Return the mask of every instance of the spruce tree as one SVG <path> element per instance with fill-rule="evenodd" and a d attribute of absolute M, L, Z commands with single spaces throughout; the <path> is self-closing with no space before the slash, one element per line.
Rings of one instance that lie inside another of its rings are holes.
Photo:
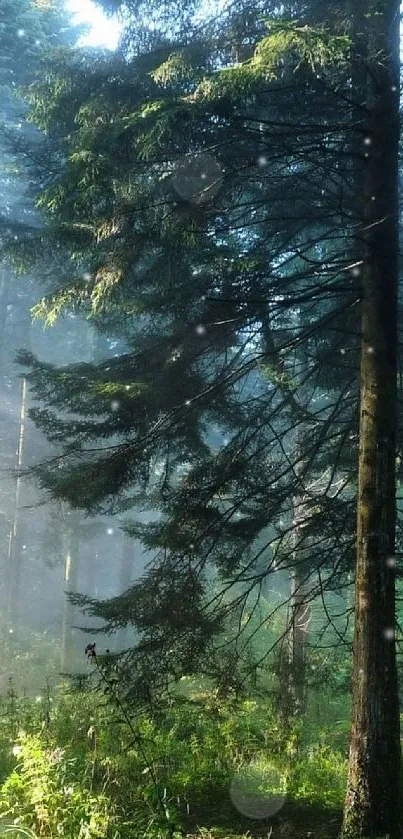
<path fill-rule="evenodd" d="M 301 410 L 293 396 L 292 371 L 295 353 L 317 328 L 294 329 L 283 312 L 309 302 L 313 288 L 323 306 L 317 321 L 321 329 L 321 371 L 334 355 L 335 344 L 326 335 L 355 305 L 354 277 L 343 277 L 350 261 L 328 242 L 326 215 L 336 211 L 333 187 L 323 198 L 323 179 L 312 179 L 312 186 L 290 217 L 288 207 L 308 184 L 310 168 L 296 162 L 304 147 L 309 154 L 314 136 L 325 136 L 335 109 L 331 95 L 320 103 L 329 110 L 327 120 L 316 115 L 303 131 L 275 121 L 291 106 L 290 91 L 278 85 L 275 69 L 287 47 L 292 55 L 288 70 L 302 95 L 301 112 L 305 114 L 314 90 L 322 89 L 309 67 L 321 45 L 320 65 L 342 56 L 347 42 L 312 32 L 309 38 L 285 24 L 263 40 L 250 65 L 238 67 L 232 74 L 189 68 L 168 56 L 161 66 L 161 53 L 135 62 L 138 79 L 136 91 L 126 82 L 127 68 L 116 60 L 89 75 L 87 64 L 75 62 L 71 79 L 64 88 L 57 73 L 52 89 L 62 90 L 56 134 L 72 125 L 78 108 L 81 123 L 65 170 L 42 198 L 63 230 L 62 247 L 75 253 L 77 267 L 93 260 L 93 270 L 76 279 L 67 294 L 54 294 L 41 305 L 51 319 L 67 299 L 99 307 L 111 289 L 102 317 L 119 319 L 130 301 L 123 328 L 136 351 L 99 367 L 82 366 L 67 373 L 34 363 L 30 378 L 38 396 L 57 408 L 76 406 L 87 418 L 104 412 L 106 420 L 68 423 L 47 410 L 33 414 L 54 441 L 66 440 L 69 448 L 64 470 L 39 469 L 44 485 L 76 504 L 102 510 L 102 503 L 135 503 L 125 488 L 145 480 L 153 463 L 164 460 L 161 480 L 155 484 L 166 522 L 138 531 L 153 549 L 171 549 L 173 566 L 188 564 L 189 555 L 202 564 L 193 545 L 213 557 L 220 572 L 240 581 L 251 564 L 256 537 L 283 512 L 299 485 L 292 461 L 284 465 L 281 438 L 290 439 L 284 417 L 292 429 L 308 421 L 315 430 L 306 467 L 315 475 L 325 457 L 326 431 L 340 421 L 332 441 L 349 447 L 344 410 L 350 422 L 354 401 L 337 396 L 318 412 L 324 417 L 322 425 L 311 411 Z M 310 508 L 321 515 L 309 525 L 313 534 L 326 515 L 329 543 L 338 548 L 348 514 L 330 492 L 325 502 L 312 496 Z M 203 157 L 211 179 L 205 206 L 202 174 L 192 178 L 178 155 L 199 155 L 215 142 L 216 161 Z M 232 437 L 225 451 L 213 456 L 203 427 L 208 419 Z M 85 455 L 85 441 L 119 435 L 123 443 L 88 460 Z M 67 199 L 72 183 L 81 181 L 91 159 L 102 161 L 72 207 Z M 195 465 L 184 486 L 177 488 L 170 479 L 186 459 Z M 259 119 L 247 111 L 264 84 L 266 93 Z M 219 497 L 229 495 L 240 521 L 231 520 Z M 313 566 L 322 564 L 324 539 L 311 549 Z M 329 158 L 338 166 L 340 141 L 336 132 L 337 146 L 329 139 Z M 130 142 L 126 114 L 138 97 L 138 119 L 130 118 Z M 288 532 L 279 537 L 284 564 L 289 553 Z M 251 503 L 245 505 L 244 494 L 253 479 L 255 488 Z M 334 580 L 341 578 L 345 567 L 340 563 L 331 569 Z M 85 98 L 102 83 L 102 100 Z M 250 353 L 250 336 L 260 334 L 258 349 Z M 52 120 L 36 110 L 43 126 L 52 130 Z M 111 157 L 109 123 L 118 141 Z M 302 62 L 299 75 L 294 73 L 293 52 Z M 312 261 L 325 281 L 312 280 Z M 326 302 L 333 292 L 342 302 L 333 307 Z M 259 584 L 260 570 L 249 579 L 249 586 Z M 272 265 L 267 267 L 267 248 L 274 250 Z M 263 154 L 269 148 L 274 156 L 270 165 Z M 273 420 L 282 410 L 281 425 L 273 427 Z M 275 466 L 268 471 L 268 459 L 273 451 Z M 144 320 L 133 318 L 135 311 L 145 311 Z M 156 435 L 149 432 L 151 422 L 156 422 Z M 80 240 L 74 214 L 80 217 Z M 133 266 L 133 234 L 137 249 Z M 315 367 L 311 387 L 317 388 Z M 153 79 L 148 73 L 157 60 Z M 286 161 L 287 177 L 280 176 Z M 155 505 L 156 491 L 148 500 Z"/>

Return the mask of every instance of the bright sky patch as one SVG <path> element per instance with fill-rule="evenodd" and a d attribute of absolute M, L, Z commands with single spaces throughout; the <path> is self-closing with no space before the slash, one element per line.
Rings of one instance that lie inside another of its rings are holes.
<path fill-rule="evenodd" d="M 75 22 L 80 23 L 88 23 L 91 27 L 89 33 L 81 39 L 80 43 L 84 45 L 105 47 L 114 50 L 117 46 L 121 30 L 121 26 L 116 19 L 107 18 L 100 8 L 96 6 L 92 0 L 66 0 L 66 4 L 69 11 L 73 13 Z"/>

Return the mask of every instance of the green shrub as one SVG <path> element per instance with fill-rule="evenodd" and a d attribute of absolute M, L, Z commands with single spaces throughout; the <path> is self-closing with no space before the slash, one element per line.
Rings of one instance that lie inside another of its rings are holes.
<path fill-rule="evenodd" d="M 289 797 L 295 800 L 301 800 L 307 804 L 318 804 L 336 809 L 340 809 L 343 805 L 346 790 L 347 774 L 347 758 L 341 753 L 335 751 L 324 745 L 319 745 L 310 748 L 292 764 L 289 775 L 288 792 Z"/>
<path fill-rule="evenodd" d="M 36 831 L 43 837 L 52 837 L 56 835 L 68 839 L 102 839 L 111 835 L 111 827 L 114 821 L 112 803 L 106 794 L 92 792 L 85 778 L 76 778 L 76 760 L 59 747 L 51 748 L 40 735 L 23 733 L 19 737 L 14 752 L 17 756 L 19 762 L 2 787 L 0 801 L 0 815 L 9 819 L 16 825 L 21 825 Z"/>

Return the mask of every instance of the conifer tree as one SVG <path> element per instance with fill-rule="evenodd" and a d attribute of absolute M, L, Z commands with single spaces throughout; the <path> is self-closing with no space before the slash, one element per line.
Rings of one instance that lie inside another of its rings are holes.
<path fill-rule="evenodd" d="M 107 420 L 68 424 L 47 410 L 33 414 L 54 441 L 66 440 L 70 449 L 63 470 L 39 470 L 43 481 L 54 493 L 95 510 L 121 492 L 121 503 L 130 504 L 126 487 L 143 481 L 155 461 L 165 462 L 158 490 L 166 522 L 138 531 L 153 549 L 167 548 L 186 564 L 196 542 L 224 572 L 241 579 L 251 562 L 256 538 L 280 514 L 299 485 L 292 462 L 283 467 L 282 438 L 287 439 L 284 416 L 293 428 L 309 421 L 314 430 L 308 467 L 315 473 L 325 457 L 326 433 L 331 422 L 341 449 L 349 445 L 344 410 L 351 425 L 354 400 L 337 394 L 319 409 L 322 425 L 312 412 L 300 409 L 293 397 L 292 372 L 294 353 L 318 328 L 295 329 L 284 314 L 287 308 L 310 303 L 313 288 L 323 306 L 317 321 L 321 328 L 320 376 L 334 354 L 335 344 L 327 324 L 333 329 L 351 309 L 354 324 L 357 290 L 348 270 L 349 260 L 337 252 L 345 233 L 329 245 L 326 218 L 338 203 L 333 186 L 324 198 L 323 177 L 312 179 L 311 190 L 300 200 L 295 215 L 289 215 L 289 205 L 310 181 L 311 166 L 296 163 L 304 148 L 308 155 L 317 132 L 323 138 L 335 113 L 332 95 L 323 94 L 323 125 L 316 113 L 302 133 L 275 121 L 291 106 L 290 91 L 276 84 L 276 68 L 287 45 L 302 65 L 297 75 L 291 58 L 292 83 L 301 89 L 301 120 L 312 97 L 312 87 L 323 90 L 309 69 L 321 44 L 320 65 L 342 56 L 347 42 L 314 31 L 308 37 L 284 24 L 265 38 L 249 64 L 228 73 L 186 64 L 187 56 L 169 57 L 161 66 L 161 53 L 134 62 L 139 86 L 134 90 L 127 80 L 134 72 L 118 61 L 89 72 L 88 64 L 74 62 L 74 73 L 64 88 L 56 71 L 53 90 L 63 90 L 58 100 L 60 119 L 55 133 L 70 130 L 78 111 L 80 127 L 64 172 L 43 198 L 56 222 L 50 241 L 62 221 L 62 247 L 77 254 L 76 271 L 86 260 L 93 270 L 76 276 L 67 293 L 52 296 L 41 305 L 51 320 L 67 300 L 104 307 L 103 318 L 122 318 L 126 300 L 131 300 L 123 327 L 135 351 L 96 369 L 87 365 L 70 371 L 69 376 L 34 362 L 30 379 L 38 396 L 57 408 L 71 404 L 89 417 L 104 413 Z M 327 519 L 329 541 L 338 547 L 348 514 L 331 490 L 325 502 L 313 496 L 310 507 Z M 85 460 L 85 440 L 120 435 L 124 442 L 99 458 Z M 232 437 L 224 452 L 212 455 L 203 428 L 208 418 Z M 89 160 L 100 160 L 74 208 L 66 200 L 66 188 L 87 173 Z M 184 488 L 172 485 L 171 476 L 188 460 L 195 465 Z M 337 169 L 342 138 L 329 141 L 328 157 Z M 230 520 L 219 498 L 229 494 L 240 521 Z M 248 109 L 263 85 L 266 91 L 259 118 Z M 202 159 L 209 178 L 206 203 L 202 169 L 197 181 L 197 156 Z M 41 94 L 33 91 L 34 113 L 52 131 L 50 118 L 34 108 Z M 287 558 L 289 533 L 282 534 L 278 550 Z M 243 498 L 253 476 L 256 488 L 249 504 Z M 112 123 L 117 141 L 112 158 L 109 129 L 103 127 Z M 102 100 L 86 98 L 103 81 Z M 319 384 L 319 363 L 310 379 L 313 393 Z M 340 563 L 331 569 L 334 579 L 341 578 L 345 567 Z M 325 538 L 312 549 L 321 563 Z M 312 278 L 312 263 L 323 276 L 323 285 Z M 191 178 L 183 155 L 191 155 L 193 170 Z M 136 309 L 148 313 L 143 321 L 132 316 Z M 215 161 L 205 151 L 215 143 Z M 272 266 L 267 265 L 268 246 L 273 252 Z M 338 301 L 336 308 L 327 303 L 333 293 Z M 311 515 L 311 534 L 320 528 Z M 269 149 L 274 158 L 270 164 L 263 153 Z M 272 422 L 282 409 L 281 426 Z M 343 168 L 339 188 L 349 177 Z M 46 252 L 46 238 L 40 234 L 41 249 Z M 258 585 L 260 572 L 248 580 Z M 208 524 L 206 543 L 199 540 Z M 267 470 L 272 451 L 275 466 Z M 151 62 L 158 63 L 150 80 Z M 256 458 L 267 457 L 258 469 Z M 286 161 L 287 178 L 280 175 Z M 155 421 L 157 434 L 149 433 Z"/>

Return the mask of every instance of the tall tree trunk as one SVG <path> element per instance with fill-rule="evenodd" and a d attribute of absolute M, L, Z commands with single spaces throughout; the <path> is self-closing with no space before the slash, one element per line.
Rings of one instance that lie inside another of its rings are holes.
<path fill-rule="evenodd" d="M 9 531 L 7 551 L 7 616 L 9 628 L 13 632 L 18 622 L 19 604 L 19 594 L 22 570 L 21 538 L 19 538 L 20 500 L 22 478 L 21 473 L 23 465 L 26 431 L 27 409 L 27 381 L 23 377 L 21 388 L 20 408 L 18 432 L 18 439 L 15 460 L 15 467 L 17 474 L 13 504 L 12 518 Z"/>
<path fill-rule="evenodd" d="M 365 244 L 362 283 L 363 290 L 359 470 L 352 723 L 347 794 L 345 804 L 343 830 L 344 837 L 388 837 L 395 839 L 401 836 L 401 765 L 398 694 L 394 635 L 395 619 L 395 575 L 393 563 L 387 560 L 395 554 L 395 459 L 397 364 L 398 210 L 399 72 L 399 0 L 368 1 L 362 7 L 367 28 L 368 64 L 366 102 L 368 115 L 367 136 L 362 138 L 366 155 L 362 236 Z M 357 0 L 358 7 L 365 0 Z"/>
<path fill-rule="evenodd" d="M 0 269 L 0 366 L 1 376 L 4 377 L 4 362 L 3 355 L 5 335 L 5 331 L 7 319 L 7 304 L 8 300 L 10 276 L 8 271 L 3 266 Z M 2 388 L 5 381 L 1 381 Z"/>
<path fill-rule="evenodd" d="M 119 583 L 120 593 L 124 593 L 131 585 L 135 551 L 134 548 L 135 544 L 134 539 L 128 536 L 124 532 L 122 543 L 122 551 L 120 569 L 120 576 Z"/>
<path fill-rule="evenodd" d="M 135 543 L 134 539 L 129 537 L 124 532 L 123 536 L 119 586 L 121 595 L 128 590 L 132 581 L 132 577 L 135 554 Z M 119 642 L 122 648 L 127 648 L 129 641 L 130 627 L 126 626 L 119 634 Z"/>
<path fill-rule="evenodd" d="M 307 545 L 304 536 L 304 528 L 307 524 L 306 487 L 305 463 L 303 456 L 309 431 L 305 423 L 298 423 L 295 430 L 294 470 L 297 482 L 292 503 L 292 564 L 290 579 L 291 585 L 290 596 L 291 618 L 290 622 L 289 643 L 290 706 L 293 716 L 303 714 L 306 707 L 306 675 L 307 643 L 310 618 L 310 606 L 309 589 L 310 569 L 307 560 Z M 308 348 L 304 347 L 297 352 L 294 370 L 294 379 L 297 384 L 296 404 L 308 411 L 311 395 L 309 384 L 309 359 Z M 298 317 L 299 328 L 303 329 L 304 324 L 301 311 Z"/>
<path fill-rule="evenodd" d="M 305 488 L 304 463 L 302 456 L 304 448 L 304 424 L 299 423 L 296 427 L 294 445 L 294 470 L 297 480 L 297 485 L 292 503 L 292 567 L 290 573 L 290 613 L 287 619 L 287 634 L 285 652 L 281 651 L 280 688 L 281 695 L 279 707 L 283 725 L 288 728 L 296 713 L 300 715 L 304 712 L 306 703 L 306 673 L 307 639 L 310 617 L 309 588 L 309 567 L 306 563 L 306 550 L 304 546 L 303 530 L 306 513 L 304 505 Z M 298 385 L 293 407 L 306 409 L 309 404 L 311 394 L 306 385 L 309 363 L 308 352 L 301 348 L 294 361 L 293 378 Z M 267 311 L 263 307 L 260 312 L 262 327 L 262 342 L 265 352 L 270 353 L 273 362 L 277 363 L 281 370 L 281 365 L 274 343 Z M 302 328 L 301 311 L 298 315 L 298 326 Z"/>
<path fill-rule="evenodd" d="M 303 508 L 296 498 L 294 505 L 294 528 L 293 532 L 294 546 L 294 563 L 291 573 L 291 615 L 289 639 L 290 661 L 290 680 L 291 706 L 294 714 L 302 715 L 306 707 L 306 674 L 307 646 L 310 617 L 310 607 L 308 585 L 309 573 L 302 560 L 300 542 L 302 537 L 301 530 L 301 515 Z"/>
<path fill-rule="evenodd" d="M 74 638 L 73 633 L 74 607 L 71 603 L 68 597 L 69 593 L 77 591 L 79 568 L 79 514 L 72 511 L 66 530 L 66 552 L 64 582 L 64 601 L 62 631 L 61 658 L 61 669 L 63 673 L 71 673 L 74 660 Z"/>

